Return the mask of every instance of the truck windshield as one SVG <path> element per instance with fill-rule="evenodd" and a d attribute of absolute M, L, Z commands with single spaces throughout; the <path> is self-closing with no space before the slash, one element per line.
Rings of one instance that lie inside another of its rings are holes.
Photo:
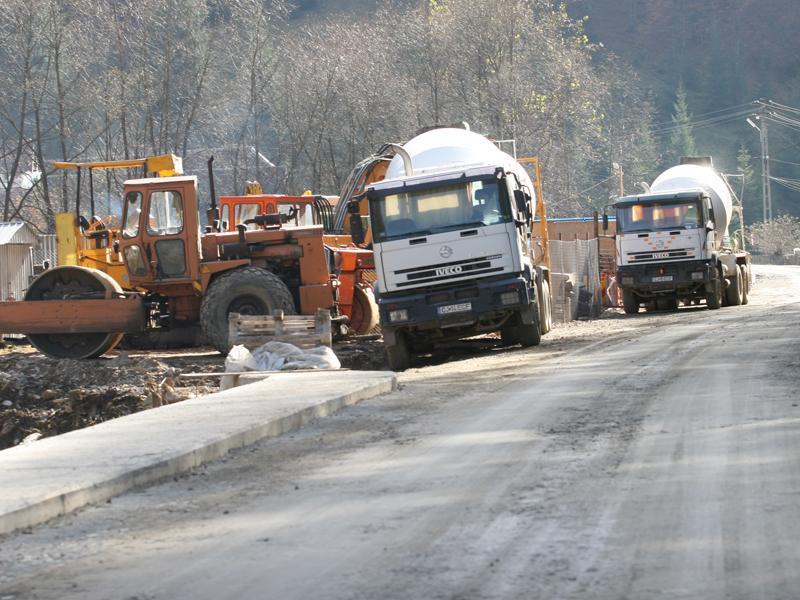
<path fill-rule="evenodd" d="M 370 212 L 375 240 L 380 241 L 430 234 L 437 232 L 468 227 L 480 227 L 511 221 L 511 212 L 504 186 L 496 179 L 488 179 L 435 187 L 388 195 L 372 202 Z"/>
<path fill-rule="evenodd" d="M 651 202 L 617 207 L 617 229 L 622 232 L 629 232 L 671 229 L 692 229 L 700 226 L 700 214 L 697 202 L 682 202 Z"/>

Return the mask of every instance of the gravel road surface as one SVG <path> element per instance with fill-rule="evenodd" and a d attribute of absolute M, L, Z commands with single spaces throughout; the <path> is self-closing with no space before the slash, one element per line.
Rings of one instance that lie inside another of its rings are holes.
<path fill-rule="evenodd" d="M 403 373 L 399 392 L 350 408 L 294 434 L 253 446 L 180 479 L 137 491 L 38 528 L 0 539 L 0 599 L 233 599 L 290 598 L 363 599 L 652 598 L 757 599 L 797 598 L 800 591 L 800 330 L 800 267 L 760 267 L 750 305 L 720 309 L 682 308 L 679 312 L 612 317 L 558 328 L 535 350 L 499 350 L 477 345 L 473 354 L 459 353 L 452 362 L 431 364 Z"/>

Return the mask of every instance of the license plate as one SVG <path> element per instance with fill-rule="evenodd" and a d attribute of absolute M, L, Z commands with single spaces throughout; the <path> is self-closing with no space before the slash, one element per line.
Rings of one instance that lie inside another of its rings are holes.
<path fill-rule="evenodd" d="M 656 283 L 659 282 L 669 282 L 673 281 L 673 276 L 671 275 L 667 275 L 663 276 L 656 276 L 652 277 L 652 282 Z"/>
<path fill-rule="evenodd" d="M 438 315 L 447 315 L 451 314 L 471 311 L 472 307 L 471 302 L 464 302 L 466 303 L 461 303 L 443 306 L 438 307 Z"/>
<path fill-rule="evenodd" d="M 653 259 L 662 259 L 671 257 L 669 252 L 656 252 L 652 254 Z"/>

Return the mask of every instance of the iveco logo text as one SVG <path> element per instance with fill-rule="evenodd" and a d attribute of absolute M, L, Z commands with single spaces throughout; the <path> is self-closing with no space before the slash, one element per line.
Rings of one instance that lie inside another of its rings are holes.
<path fill-rule="evenodd" d="M 457 266 L 452 266 L 436 268 L 436 275 L 439 276 L 451 275 L 460 274 L 463 269 L 461 265 L 455 265 Z"/>
<path fill-rule="evenodd" d="M 444 246 L 443 246 L 439 249 L 439 253 L 442 258 L 449 258 L 453 253 L 453 252 L 452 248 L 446 245 Z"/>

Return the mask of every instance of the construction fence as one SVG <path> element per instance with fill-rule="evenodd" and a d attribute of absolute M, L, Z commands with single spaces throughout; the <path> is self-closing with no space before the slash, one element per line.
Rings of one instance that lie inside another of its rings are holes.
<path fill-rule="evenodd" d="M 599 240 L 597 238 L 588 240 L 574 240 L 570 241 L 550 240 L 551 277 L 553 309 L 553 323 L 565 323 L 580 318 L 593 318 L 599 316 L 602 311 L 602 303 L 603 293 L 601 284 L 599 250 Z"/>

